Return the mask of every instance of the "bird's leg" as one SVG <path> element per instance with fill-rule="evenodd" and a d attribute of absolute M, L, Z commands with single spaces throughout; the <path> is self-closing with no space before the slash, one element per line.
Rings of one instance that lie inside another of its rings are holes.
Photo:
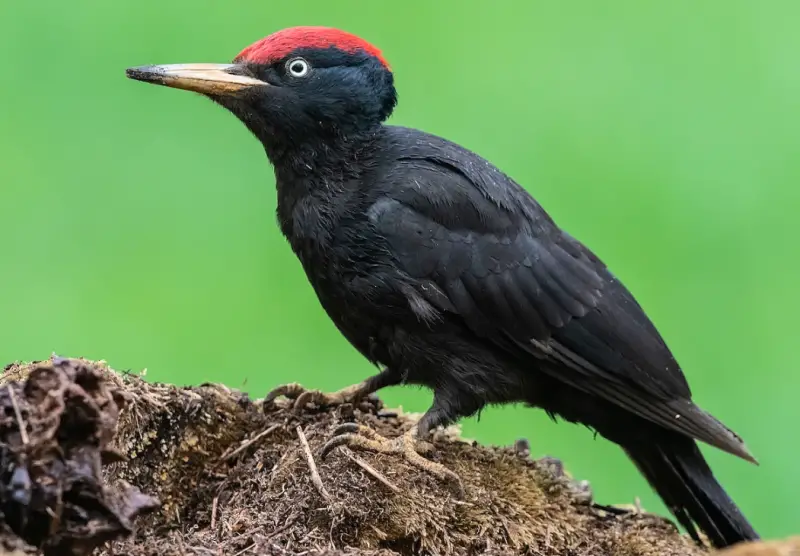
<path fill-rule="evenodd" d="M 294 409 L 300 409 L 311 403 L 321 407 L 333 406 L 348 403 L 355 403 L 382 388 L 398 384 L 402 381 L 402 376 L 398 373 L 393 372 L 390 368 L 385 368 L 379 373 L 361 382 L 332 393 L 326 393 L 319 390 L 310 390 L 297 383 L 291 383 L 280 386 L 269 392 L 264 401 L 265 407 L 280 395 L 295 400 Z"/>
<path fill-rule="evenodd" d="M 325 457 L 335 448 L 341 446 L 381 453 L 401 455 L 412 465 L 429 473 L 441 480 L 449 482 L 454 486 L 459 497 L 463 497 L 463 486 L 458 475 L 443 465 L 429 460 L 420 455 L 419 451 L 426 451 L 424 442 L 431 430 L 441 425 L 447 425 L 455 420 L 451 412 L 453 407 L 443 403 L 441 396 L 435 395 L 433 405 L 423 416 L 418 423 L 402 436 L 392 439 L 387 439 L 368 427 L 354 423 L 347 423 L 340 426 L 334 431 L 334 436 L 321 448 L 321 458 Z"/>

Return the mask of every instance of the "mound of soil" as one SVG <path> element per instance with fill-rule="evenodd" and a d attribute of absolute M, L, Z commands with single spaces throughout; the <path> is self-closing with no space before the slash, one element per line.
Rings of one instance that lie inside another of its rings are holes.
<path fill-rule="evenodd" d="M 543 556 L 688 556 L 706 554 L 665 519 L 633 509 L 601 507 L 593 503 L 588 485 L 572 480 L 556 459 L 531 460 L 522 444 L 512 448 L 483 447 L 460 439 L 454 427 L 435 435 L 431 457 L 462 477 L 464 495 L 398 457 L 339 448 L 323 460 L 318 451 L 338 426 L 349 421 L 365 425 L 390 438 L 401 434 L 414 424 L 414 416 L 385 410 L 376 398 L 356 406 L 294 409 L 289 401 L 280 399 L 268 405 L 217 384 L 186 388 L 148 383 L 137 375 L 116 373 L 102 362 L 56 358 L 41 362 L 9 365 L 0 379 L 0 512 L 0 554 L 172 556 L 305 555 L 485 555 L 527 554 Z M 778 552 L 737 552 L 731 556 L 782 554 Z"/>

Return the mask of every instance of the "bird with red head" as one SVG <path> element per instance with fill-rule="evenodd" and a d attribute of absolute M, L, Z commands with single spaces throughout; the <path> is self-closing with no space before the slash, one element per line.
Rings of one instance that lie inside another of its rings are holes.
<path fill-rule="evenodd" d="M 407 434 L 391 441 L 364 427 L 344 425 L 323 449 L 323 455 L 340 445 L 398 455 L 440 478 L 461 484 L 454 472 L 419 455 L 417 441 L 436 429 L 478 412 L 487 405 L 520 402 L 545 409 L 551 417 L 584 424 L 622 447 L 691 536 L 699 542 L 698 526 L 717 547 L 759 537 L 715 478 L 696 442 L 700 440 L 749 461 L 756 461 L 736 434 L 692 402 L 688 383 L 670 350 L 631 293 L 586 246 L 559 228 L 542 207 L 516 182 L 480 156 L 450 141 L 418 130 L 384 124 L 397 103 L 393 73 L 378 48 L 349 33 L 324 27 L 296 27 L 275 33 L 242 50 L 230 64 L 187 64 L 130 68 L 126 74 L 133 79 L 201 93 L 234 113 L 263 145 L 276 173 L 279 225 L 302 266 L 322 306 L 344 337 L 368 360 L 385 368 L 362 383 L 329 394 L 288 384 L 267 395 L 267 403 L 280 394 L 296 398 L 295 408 L 353 402 L 386 386 L 409 383 L 433 389 L 433 405 Z"/>

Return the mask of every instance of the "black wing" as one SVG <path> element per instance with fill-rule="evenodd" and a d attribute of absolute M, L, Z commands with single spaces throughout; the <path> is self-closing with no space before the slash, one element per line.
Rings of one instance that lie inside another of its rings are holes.
<path fill-rule="evenodd" d="M 531 196 L 487 161 L 444 141 L 434 157 L 428 143 L 425 154 L 404 153 L 388 176 L 390 193 L 375 202 L 368 213 L 379 234 L 386 238 L 399 266 L 420 285 L 418 293 L 440 309 L 458 314 L 471 330 L 504 348 L 560 363 L 541 367 L 569 385 L 614 403 L 650 421 L 701 440 L 746 459 L 752 459 L 738 436 L 690 402 L 691 392 L 681 370 L 662 338 L 629 292 L 586 247 L 559 229 Z"/>

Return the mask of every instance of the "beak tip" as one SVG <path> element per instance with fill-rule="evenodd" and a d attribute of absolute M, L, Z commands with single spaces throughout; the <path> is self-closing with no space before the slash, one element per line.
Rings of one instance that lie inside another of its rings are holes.
<path fill-rule="evenodd" d="M 146 82 L 153 82 L 158 80 L 159 73 L 154 66 L 140 66 L 136 67 L 130 67 L 125 70 L 126 77 L 134 80 Z"/>

